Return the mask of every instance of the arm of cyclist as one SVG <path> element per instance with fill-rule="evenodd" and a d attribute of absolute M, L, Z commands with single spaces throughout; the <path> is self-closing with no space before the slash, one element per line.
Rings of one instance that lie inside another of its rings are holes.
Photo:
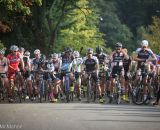
<path fill-rule="evenodd" d="M 24 67 L 24 63 L 23 58 L 20 58 L 20 62 L 23 72 L 25 70 Z"/>
<path fill-rule="evenodd" d="M 124 55 L 124 57 L 127 61 L 129 58 L 129 57 L 127 53 L 122 49 L 123 50 L 121 50 Z"/>

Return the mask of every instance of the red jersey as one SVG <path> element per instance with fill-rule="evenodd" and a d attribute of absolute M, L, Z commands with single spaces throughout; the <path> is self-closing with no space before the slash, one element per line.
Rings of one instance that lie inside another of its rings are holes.
<path fill-rule="evenodd" d="M 11 54 L 7 55 L 7 59 L 9 60 L 8 71 L 11 72 L 16 72 L 14 71 L 19 70 L 19 66 L 18 68 L 20 61 L 20 54 L 18 53 L 15 55 Z"/>

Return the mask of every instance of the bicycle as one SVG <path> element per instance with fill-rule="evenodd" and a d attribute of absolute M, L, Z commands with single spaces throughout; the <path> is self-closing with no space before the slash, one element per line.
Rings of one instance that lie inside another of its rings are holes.
<path fill-rule="evenodd" d="M 147 90 L 147 95 L 146 93 L 147 98 L 145 100 L 144 97 L 144 87 L 147 85 L 143 83 L 144 81 L 145 76 L 148 77 L 148 75 L 147 71 L 145 67 L 145 63 L 144 62 L 142 66 L 140 70 L 139 68 L 138 78 L 139 77 L 138 81 L 136 81 L 136 85 L 134 87 L 132 91 L 132 99 L 133 103 L 137 105 L 141 105 L 147 103 L 147 102 L 150 98 L 149 94 L 149 90 Z"/>
<path fill-rule="evenodd" d="M 70 97 L 71 99 L 70 92 L 70 76 L 72 63 L 66 63 L 62 65 L 61 70 L 61 74 L 64 78 L 63 86 L 64 90 L 64 91 L 66 98 L 67 103 L 70 102 Z"/>
<path fill-rule="evenodd" d="M 94 83 L 93 82 L 94 80 L 92 78 L 92 74 L 95 72 L 87 72 L 88 77 L 87 80 L 88 80 L 87 87 L 87 102 L 90 103 L 90 101 L 93 97 L 93 102 L 95 102 L 96 98 L 96 88 Z"/>
<path fill-rule="evenodd" d="M 115 83 L 113 89 L 113 98 L 117 104 L 120 104 L 121 102 L 121 87 L 120 78 L 120 74 L 115 74 Z"/>
<path fill-rule="evenodd" d="M 1 73 L 0 74 L 0 103 L 2 99 L 4 102 L 5 98 L 9 97 L 7 95 L 7 89 L 6 89 L 2 80 L 4 74 L 6 75 L 6 73 Z"/>

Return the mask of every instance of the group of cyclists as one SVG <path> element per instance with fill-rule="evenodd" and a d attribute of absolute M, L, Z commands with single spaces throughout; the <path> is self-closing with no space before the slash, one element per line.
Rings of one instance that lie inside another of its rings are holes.
<path fill-rule="evenodd" d="M 146 100 L 147 96 L 148 86 L 148 82 L 152 82 L 150 77 L 158 76 L 157 81 L 159 83 L 160 70 L 160 56 L 156 55 L 152 51 L 148 46 L 148 40 L 142 40 L 140 48 L 135 51 L 129 56 L 127 48 L 123 47 L 121 42 L 115 43 L 115 50 L 110 54 L 105 54 L 100 46 L 97 46 L 95 54 L 93 48 L 88 48 L 85 56 L 81 58 L 81 50 L 80 52 L 76 50 L 74 52 L 70 47 L 66 47 L 62 53 L 55 53 L 51 54 L 47 57 L 41 53 L 39 49 L 34 50 L 34 58 L 30 58 L 30 52 L 25 50 L 24 48 L 13 45 L 9 48 L 11 53 L 6 56 L 5 53 L 5 49 L 0 49 L 0 66 L 1 84 L 5 89 L 7 93 L 7 98 L 10 103 L 15 101 L 14 95 L 14 91 L 21 89 L 27 91 L 26 97 L 33 101 L 35 97 L 39 97 L 40 91 L 40 79 L 43 74 L 43 78 L 46 82 L 46 86 L 49 91 L 48 95 L 50 102 L 57 102 L 59 99 L 64 100 L 65 98 L 64 88 L 66 72 L 68 75 L 70 80 L 69 85 L 76 95 L 79 101 L 81 101 L 82 95 L 84 89 L 87 85 L 89 73 L 91 73 L 92 82 L 94 83 L 99 101 L 101 103 L 105 102 L 105 96 L 109 96 L 109 101 L 111 104 L 114 98 L 116 79 L 117 75 L 119 76 L 119 80 L 121 85 L 121 98 L 125 101 L 129 101 L 129 90 L 130 77 L 132 75 L 131 82 L 135 82 L 131 85 L 135 85 L 138 81 L 140 72 L 144 72 L 146 73 L 141 73 L 143 78 L 144 91 L 143 92 L 143 99 Z M 157 92 L 156 97 L 157 98 L 153 105 L 158 105 L 160 97 L 160 93 L 159 84 L 158 85 L 156 91 Z"/>

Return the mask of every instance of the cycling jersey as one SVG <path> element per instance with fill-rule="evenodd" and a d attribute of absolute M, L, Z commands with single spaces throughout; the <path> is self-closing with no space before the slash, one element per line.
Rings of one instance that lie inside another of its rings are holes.
<path fill-rule="evenodd" d="M 123 61 L 123 65 L 125 72 L 128 72 L 130 64 L 131 64 L 131 57 L 128 58 L 130 59 L 124 59 Z"/>
<path fill-rule="evenodd" d="M 50 71 L 48 72 L 53 72 L 54 70 L 54 65 L 52 61 L 46 61 L 44 64 L 44 65 L 43 69 L 46 70 Z"/>
<path fill-rule="evenodd" d="M 19 70 L 19 66 L 18 68 L 21 58 L 20 59 L 20 54 L 18 53 L 15 55 L 11 54 L 7 55 L 7 59 L 9 60 L 9 64 L 8 71 L 10 72 L 14 72 Z"/>
<path fill-rule="evenodd" d="M 53 78 L 53 75 L 52 72 L 54 72 L 54 70 L 55 69 L 52 61 L 45 61 L 44 64 L 43 69 L 48 71 L 48 72 L 44 72 L 43 78 L 44 80 L 51 80 L 52 79 L 53 80 L 54 78 Z M 48 73 L 49 72 L 49 73 Z"/>
<path fill-rule="evenodd" d="M 148 49 L 144 50 L 140 48 L 139 47 L 136 51 L 137 55 L 138 53 L 138 58 L 146 60 L 151 56 L 153 55 L 153 53 L 151 49 Z"/>
<path fill-rule="evenodd" d="M 113 57 L 112 64 L 112 66 L 123 66 L 123 64 L 124 54 L 121 52 L 115 52 L 112 57 Z"/>
<path fill-rule="evenodd" d="M 102 69 L 104 65 L 105 64 L 106 64 L 107 55 L 103 53 L 99 55 L 97 54 L 94 55 L 98 58 L 99 64 L 99 70 L 103 70 Z"/>
<path fill-rule="evenodd" d="M 61 62 L 63 61 L 59 60 L 55 60 L 57 61 L 53 61 L 53 63 L 55 70 L 54 70 L 57 74 L 59 71 L 61 66 Z"/>
<path fill-rule="evenodd" d="M 69 63 L 71 63 L 73 60 L 74 59 L 72 55 L 68 56 L 67 57 L 64 53 L 64 55 L 62 55 L 62 64 Z"/>
<path fill-rule="evenodd" d="M 105 61 L 107 57 L 107 55 L 103 53 L 99 55 L 97 54 L 94 55 L 98 58 L 99 61 L 99 64 L 104 64 Z"/>
<path fill-rule="evenodd" d="M 43 62 L 44 62 L 42 58 L 35 58 L 32 60 L 33 70 L 37 70 L 40 69 L 41 65 L 42 67 Z"/>
<path fill-rule="evenodd" d="M 136 51 L 137 55 L 138 54 L 137 58 L 142 59 L 145 61 L 138 61 L 138 67 L 136 68 L 140 69 L 138 68 L 142 68 L 142 64 L 141 63 L 146 61 L 144 60 L 150 59 L 148 58 L 151 57 L 153 54 L 152 50 L 150 49 L 143 50 L 142 48 L 138 48 Z"/>
<path fill-rule="evenodd" d="M 66 56 L 65 54 L 63 55 L 62 56 L 62 63 L 61 70 L 63 71 L 70 72 L 72 67 L 72 63 L 73 59 L 74 59 L 72 55 Z"/>
<path fill-rule="evenodd" d="M 83 62 L 82 58 L 75 58 L 73 61 L 73 71 L 76 72 L 81 72 L 81 65 Z"/>
<path fill-rule="evenodd" d="M 2 57 L 4 58 L 0 60 L 0 73 L 6 73 L 7 71 L 8 62 L 6 57 Z"/>
<path fill-rule="evenodd" d="M 31 62 L 31 59 L 27 56 L 23 56 L 24 66 L 27 71 L 31 70 L 30 69 L 29 66 Z"/>
<path fill-rule="evenodd" d="M 160 56 L 158 55 L 156 55 L 157 60 L 157 64 L 160 65 Z"/>
<path fill-rule="evenodd" d="M 96 68 L 95 67 L 96 64 L 99 64 L 99 62 L 97 58 L 98 57 L 93 56 L 90 60 L 88 57 L 84 57 L 83 62 L 83 63 L 86 67 L 86 72 L 90 72 L 95 71 Z"/>

